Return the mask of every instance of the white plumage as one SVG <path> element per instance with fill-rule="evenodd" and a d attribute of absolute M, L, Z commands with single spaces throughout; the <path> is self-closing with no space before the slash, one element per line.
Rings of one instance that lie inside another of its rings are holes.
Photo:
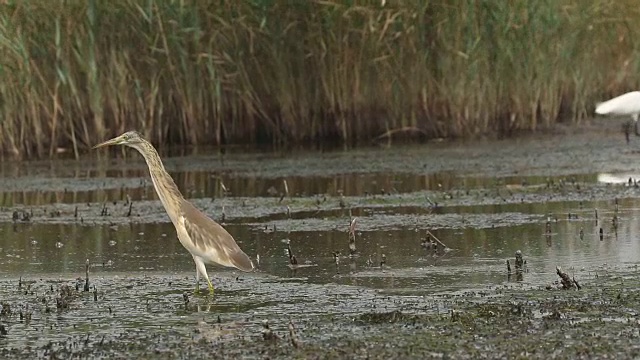
<path fill-rule="evenodd" d="M 634 121 L 637 121 L 640 113 L 640 91 L 632 91 L 619 96 L 604 102 L 598 103 L 597 102 L 595 110 L 596 114 L 605 115 L 628 115 L 632 117 Z"/>

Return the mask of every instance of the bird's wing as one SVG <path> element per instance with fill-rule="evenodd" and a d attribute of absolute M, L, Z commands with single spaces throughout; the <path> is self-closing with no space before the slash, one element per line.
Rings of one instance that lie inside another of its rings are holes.
<path fill-rule="evenodd" d="M 220 225 L 207 216 L 188 201 L 183 200 L 181 206 L 181 210 L 184 221 L 185 229 L 195 246 L 203 252 L 208 252 L 213 250 L 222 265 L 228 266 L 232 266 L 244 271 L 252 271 L 254 267 L 250 259 L 239 247 L 232 236 Z"/>

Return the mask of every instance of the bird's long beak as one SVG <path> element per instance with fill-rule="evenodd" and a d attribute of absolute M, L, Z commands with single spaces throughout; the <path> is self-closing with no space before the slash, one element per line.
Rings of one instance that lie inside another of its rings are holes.
<path fill-rule="evenodd" d="M 121 139 L 121 137 L 119 136 L 114 138 L 98 144 L 94 146 L 93 145 L 93 149 L 111 145 L 117 145 L 120 143 Z"/>

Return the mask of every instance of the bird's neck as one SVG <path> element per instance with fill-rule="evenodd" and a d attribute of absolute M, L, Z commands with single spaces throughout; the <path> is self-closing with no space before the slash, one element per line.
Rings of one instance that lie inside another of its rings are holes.
<path fill-rule="evenodd" d="M 145 144 L 145 151 L 140 151 L 144 158 L 148 166 L 151 178 L 156 192 L 166 211 L 173 222 L 177 221 L 177 214 L 176 210 L 180 208 L 180 202 L 184 199 L 173 179 L 166 170 L 155 148 L 150 144 Z"/>

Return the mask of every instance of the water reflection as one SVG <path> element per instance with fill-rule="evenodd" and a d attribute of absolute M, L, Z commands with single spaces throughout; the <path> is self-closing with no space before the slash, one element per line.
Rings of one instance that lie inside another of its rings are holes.
<path fill-rule="evenodd" d="M 278 280 L 348 284 L 380 288 L 441 290 L 447 288 L 501 283 L 507 280 L 506 259 L 512 259 L 516 250 L 522 250 L 529 269 L 521 281 L 538 284 L 555 280 L 554 266 L 560 265 L 569 270 L 592 269 L 603 263 L 638 262 L 640 255 L 637 242 L 638 224 L 632 220 L 639 215 L 640 204 L 634 199 L 621 199 L 618 227 L 611 228 L 612 206 L 610 201 L 561 201 L 553 201 L 554 191 L 545 192 L 533 201 L 494 203 L 512 191 L 524 195 L 541 189 L 558 188 L 579 192 L 579 184 L 600 182 L 596 174 L 561 176 L 473 176 L 447 171 L 426 174 L 398 172 L 351 172 L 327 175 L 314 173 L 290 176 L 257 175 L 249 170 L 232 171 L 233 166 L 219 168 L 220 158 L 210 156 L 168 159 L 170 173 L 187 198 L 268 198 L 268 206 L 282 208 L 282 212 L 253 211 L 260 205 L 226 207 L 229 213 L 238 212 L 226 226 L 250 256 L 260 255 L 260 271 L 277 276 Z M 112 225 L 91 226 L 84 224 L 5 223 L 1 225 L 4 235 L 0 240 L 0 273 L 7 277 L 59 274 L 63 276 L 82 276 L 87 258 L 93 264 L 95 272 L 120 273 L 150 272 L 177 273 L 193 276 L 193 263 L 189 254 L 176 240 L 173 225 L 162 215 L 146 225 L 114 216 Z M 130 163 L 115 162 L 91 167 L 82 163 L 67 167 L 44 162 L 17 171 L 2 165 L 0 206 L 102 203 L 123 200 L 128 197 L 135 201 L 157 199 L 140 158 Z M 277 199 L 287 194 L 314 202 L 311 196 L 324 194 L 337 204 L 340 195 L 351 197 L 349 206 L 321 209 L 308 205 L 289 216 Z M 427 227 L 454 251 L 436 256 L 423 250 L 420 245 Z M 348 258 L 348 212 L 361 218 L 357 240 L 358 258 Z M 482 189 L 452 206 L 427 206 L 423 194 L 413 196 L 413 192 L 432 191 L 443 199 L 459 198 L 475 189 Z M 290 240 L 299 263 L 314 265 L 292 270 L 284 253 L 286 239 Z M 360 205 L 355 197 L 385 194 L 380 202 Z M 279 165 L 294 174 L 298 161 L 285 161 Z M 549 213 L 552 220 L 550 233 L 545 237 L 545 219 Z M 487 198 L 494 201 L 491 205 L 477 205 Z M 197 163 L 196 170 L 181 164 Z M 150 212 L 149 208 L 136 207 L 136 211 Z M 333 255 L 340 252 L 338 265 Z M 602 227 L 604 233 L 602 241 L 598 233 Z M 596 207 L 599 211 L 599 219 L 594 218 Z M 387 198 L 396 201 L 385 206 Z M 221 205 L 216 201 L 216 214 Z M 404 198 L 395 194 L 411 194 Z"/>
<path fill-rule="evenodd" d="M 436 256 L 425 251 L 420 246 L 425 231 L 407 227 L 385 231 L 361 231 L 357 237 L 358 258 L 348 259 L 348 237 L 345 231 L 332 230 L 312 231 L 274 231 L 245 224 L 231 224 L 226 226 L 252 258 L 260 254 L 260 270 L 284 279 L 290 278 L 319 283 L 336 283 L 385 288 L 443 289 L 482 284 L 494 284 L 506 281 L 506 259 L 513 259 L 516 250 L 522 250 L 529 269 L 523 280 L 528 283 L 541 284 L 555 280 L 554 270 L 557 264 L 571 271 L 591 270 L 604 263 L 616 264 L 638 262 L 640 255 L 640 244 L 635 240 L 640 233 L 640 224 L 630 220 L 640 215 L 637 204 L 632 209 L 621 210 L 619 226 L 614 230 L 609 220 L 611 213 L 602 211 L 598 222 L 586 215 L 576 220 L 561 219 L 551 223 L 552 233 L 546 239 L 544 222 L 482 229 L 471 228 L 431 230 L 435 235 L 454 251 Z M 16 224 L 7 223 L 2 225 L 3 236 L 0 240 L 0 271 L 5 277 L 32 276 L 45 273 L 68 277 L 83 275 L 85 259 L 90 260 L 97 272 L 129 273 L 134 272 L 154 272 L 185 273 L 190 277 L 193 271 L 190 256 L 175 239 L 173 226 L 169 223 L 155 224 L 131 224 L 107 226 Z M 287 265 L 284 239 L 289 239 L 300 263 L 318 265 L 293 271 Z M 333 254 L 337 250 L 342 255 L 337 268 Z M 383 269 L 378 268 L 384 253 L 386 262 Z M 601 227 L 606 235 L 601 242 L 598 232 Z"/>
<path fill-rule="evenodd" d="M 280 197 L 287 195 L 296 197 L 317 195 L 338 196 L 360 196 L 407 193 L 427 190 L 445 192 L 455 190 L 463 192 L 475 189 L 496 189 L 496 191 L 509 191 L 526 187 L 552 186 L 559 183 L 596 183 L 596 175 L 583 175 L 555 177 L 536 176 L 520 177 L 511 176 L 498 178 L 466 176 L 450 172 L 435 173 L 423 175 L 404 173 L 354 173 L 326 176 L 257 177 L 230 173 L 218 173 L 213 171 L 172 171 L 171 174 L 179 188 L 187 198 L 256 197 Z M 128 196 L 135 200 L 157 199 L 146 169 L 111 169 L 85 172 L 73 178 L 25 178 L 24 182 L 14 179 L 3 179 L 4 184 L 0 193 L 0 206 L 12 206 L 18 204 L 30 206 L 57 203 L 78 203 L 101 202 L 114 199 L 123 200 Z"/>
<path fill-rule="evenodd" d="M 598 182 L 610 184 L 622 184 L 637 185 L 637 182 L 640 177 L 640 173 L 626 172 L 621 173 L 598 173 L 597 178 Z"/>

